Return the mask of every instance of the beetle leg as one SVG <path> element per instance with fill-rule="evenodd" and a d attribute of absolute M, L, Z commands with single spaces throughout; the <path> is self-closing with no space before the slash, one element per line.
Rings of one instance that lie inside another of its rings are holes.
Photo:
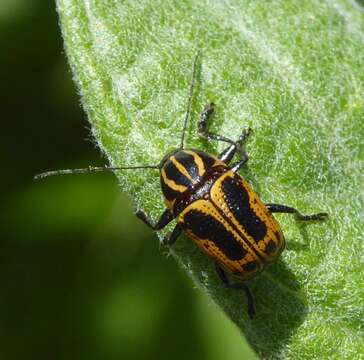
<path fill-rule="evenodd" d="M 225 142 L 232 144 L 230 145 L 235 145 L 235 142 L 221 135 L 215 134 L 216 133 L 211 133 L 208 129 L 208 122 L 209 120 L 212 116 L 214 112 L 214 108 L 215 104 L 213 103 L 209 103 L 211 104 L 206 105 L 200 116 L 200 119 L 198 123 L 198 134 L 199 136 L 208 140 L 213 140 Z"/>
<path fill-rule="evenodd" d="M 162 241 L 163 245 L 167 245 L 169 246 L 174 244 L 178 238 L 182 231 L 182 229 L 180 225 L 178 223 L 173 230 L 172 233 L 167 235 Z"/>
<path fill-rule="evenodd" d="M 309 221 L 318 220 L 322 221 L 327 219 L 328 215 L 327 213 L 320 213 L 309 215 L 304 215 L 300 213 L 297 209 L 283 205 L 277 204 L 272 204 L 265 204 L 268 209 L 271 213 L 290 213 L 295 215 L 296 219 L 304 221 Z"/>
<path fill-rule="evenodd" d="M 141 220 L 149 227 L 156 231 L 162 229 L 167 225 L 173 220 L 173 215 L 169 209 L 166 209 L 162 214 L 156 224 L 153 224 L 152 220 L 146 215 L 146 213 L 141 210 L 136 211 L 135 215 Z"/>
<path fill-rule="evenodd" d="M 236 144 L 232 145 L 231 145 L 226 149 L 221 152 L 218 157 L 220 160 L 227 164 L 229 164 L 232 159 L 234 156 L 237 150 L 237 148 Z"/>
<path fill-rule="evenodd" d="M 246 152 L 243 148 L 243 146 L 247 140 L 252 131 L 251 128 L 246 128 L 241 135 L 236 143 L 232 144 L 219 155 L 219 159 L 227 164 L 229 164 L 232 159 L 237 151 L 238 151 L 242 158 L 248 158 L 248 156 Z"/>
<path fill-rule="evenodd" d="M 255 316 L 256 312 L 255 310 L 254 299 L 253 295 L 249 288 L 246 284 L 242 283 L 230 283 L 228 278 L 224 270 L 216 263 L 215 264 L 215 268 L 217 273 L 219 277 L 223 283 L 227 288 L 240 289 L 244 290 L 245 293 L 247 298 L 248 306 L 248 314 L 251 320 Z"/>
<path fill-rule="evenodd" d="M 232 145 L 231 145 L 226 149 L 219 155 L 219 159 L 223 161 L 227 164 L 229 164 L 236 152 L 238 152 L 242 158 L 248 158 L 248 156 L 244 148 L 243 147 L 250 135 L 253 129 L 249 128 L 245 128 L 240 136 L 238 140 Z"/>
<path fill-rule="evenodd" d="M 232 165 L 230 169 L 232 172 L 236 173 L 248 160 L 248 155 L 244 152 L 242 155 L 242 159 L 238 162 L 237 163 Z"/>
<path fill-rule="evenodd" d="M 211 104 L 206 105 L 200 116 L 200 120 L 198 124 L 198 135 L 208 140 L 213 140 L 225 142 L 232 144 L 219 155 L 219 159 L 227 164 L 229 164 L 237 151 L 240 154 L 242 158 L 247 158 L 247 155 L 243 147 L 251 132 L 250 128 L 245 129 L 242 134 L 236 142 L 228 138 L 218 134 L 213 133 L 208 130 L 208 121 L 212 116 L 214 112 L 214 103 L 209 103 Z"/>

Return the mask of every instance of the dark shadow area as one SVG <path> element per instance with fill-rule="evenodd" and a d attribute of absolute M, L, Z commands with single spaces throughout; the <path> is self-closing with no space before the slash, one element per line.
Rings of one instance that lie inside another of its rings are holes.
<path fill-rule="evenodd" d="M 256 320 L 252 321 L 246 329 L 246 334 L 248 341 L 258 353 L 260 351 L 266 354 L 268 348 L 268 353 L 277 354 L 289 341 L 296 328 L 302 323 L 307 313 L 306 300 L 298 282 L 293 274 L 286 266 L 282 260 L 279 260 L 267 269 L 266 273 L 256 279 L 252 285 L 252 289 L 256 298 L 258 316 Z"/>

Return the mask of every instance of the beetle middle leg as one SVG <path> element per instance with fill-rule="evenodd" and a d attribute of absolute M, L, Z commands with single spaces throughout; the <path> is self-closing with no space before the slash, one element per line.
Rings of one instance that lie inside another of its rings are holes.
<path fill-rule="evenodd" d="M 239 289 L 244 290 L 245 293 L 247 298 L 248 308 L 248 314 L 251 320 L 252 319 L 253 319 L 256 313 L 254 302 L 254 298 L 252 293 L 247 285 L 243 283 L 230 283 L 228 278 L 224 270 L 216 263 L 215 264 L 215 268 L 217 273 L 219 277 L 223 283 L 227 288 Z"/>
<path fill-rule="evenodd" d="M 271 213 L 287 213 L 294 214 L 297 220 L 306 221 L 319 221 L 326 220 L 329 214 L 325 213 L 320 213 L 309 215 L 305 215 L 301 214 L 298 210 L 292 207 L 287 206 L 278 204 L 270 203 L 269 204 L 265 204 L 268 209 Z"/>

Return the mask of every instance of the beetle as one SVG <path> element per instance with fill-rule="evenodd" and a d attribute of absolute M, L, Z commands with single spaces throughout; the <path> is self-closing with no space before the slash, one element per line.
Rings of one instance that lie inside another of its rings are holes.
<path fill-rule="evenodd" d="M 158 165 L 150 165 L 111 167 L 90 167 L 83 169 L 70 169 L 44 172 L 36 176 L 37 179 L 55 175 L 134 169 L 155 169 L 159 171 L 161 188 L 167 206 L 157 222 L 153 222 L 143 210 L 137 210 L 135 215 L 149 227 L 156 231 L 162 230 L 175 218 L 177 223 L 171 233 L 164 238 L 163 245 L 172 246 L 183 231 L 194 243 L 214 261 L 217 274 L 227 288 L 238 288 L 245 291 L 247 298 L 248 316 L 253 319 L 255 312 L 254 298 L 246 282 L 264 270 L 266 266 L 277 259 L 285 247 L 285 239 L 279 224 L 272 213 L 289 213 L 303 221 L 326 220 L 328 213 L 319 213 L 311 215 L 303 215 L 294 207 L 271 203 L 264 203 L 238 171 L 249 159 L 243 146 L 251 133 L 250 128 L 244 130 L 238 140 L 234 141 L 226 137 L 209 131 L 209 122 L 214 112 L 215 107 L 213 103 L 208 104 L 202 111 L 198 124 L 198 135 L 204 139 L 229 143 L 228 147 L 217 156 L 195 149 L 186 148 L 184 143 L 187 125 L 190 114 L 196 73 L 196 66 L 199 54 L 194 59 L 186 113 L 179 147 L 163 157 Z M 239 160 L 231 164 L 235 155 L 239 155 Z M 231 278 L 236 279 L 232 283 Z"/>

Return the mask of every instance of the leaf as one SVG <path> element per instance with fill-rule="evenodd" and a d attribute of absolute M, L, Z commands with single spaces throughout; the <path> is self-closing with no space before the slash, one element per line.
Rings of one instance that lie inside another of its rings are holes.
<path fill-rule="evenodd" d="M 222 1 L 172 1 L 58 0 L 57 4 L 67 53 L 97 144 L 113 165 L 132 164 L 157 164 L 166 153 L 179 146 L 182 124 L 185 113 L 192 62 L 198 48 L 202 50 L 199 72 L 187 137 L 188 146 L 215 153 L 222 150 L 222 145 L 199 140 L 195 130 L 199 112 L 208 101 L 217 103 L 217 113 L 212 126 L 215 131 L 236 139 L 244 127 L 250 126 L 255 130 L 247 149 L 250 155 L 249 167 L 241 172 L 253 185 L 264 201 L 291 205 L 306 213 L 325 211 L 331 213 L 329 222 L 304 225 L 296 222 L 288 215 L 277 215 L 287 238 L 287 248 L 280 260 L 250 284 L 255 294 L 258 315 L 253 321 L 247 320 L 245 299 L 240 292 L 225 289 L 215 275 L 212 264 L 186 237 L 182 237 L 170 251 L 194 279 L 221 307 L 242 331 L 253 348 L 264 358 L 311 359 L 325 358 L 350 359 L 363 355 L 363 244 L 362 227 L 363 211 L 364 59 L 363 55 L 364 37 L 363 13 L 351 1 Z M 121 188 L 130 195 L 136 206 L 144 209 L 156 220 L 164 208 L 157 174 L 152 170 L 117 172 Z"/>

